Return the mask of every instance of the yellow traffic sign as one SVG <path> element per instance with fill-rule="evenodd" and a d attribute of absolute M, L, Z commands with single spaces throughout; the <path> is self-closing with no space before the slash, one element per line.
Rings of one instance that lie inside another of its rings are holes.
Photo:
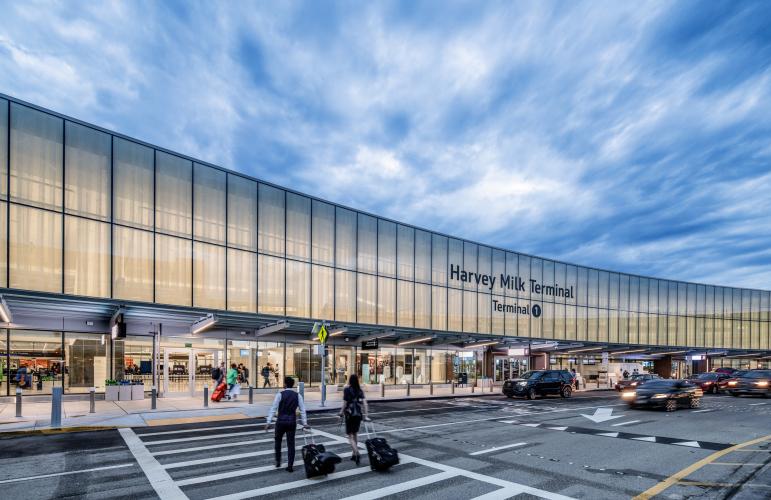
<path fill-rule="evenodd" d="M 328 333 L 325 326 L 324 327 L 323 323 L 319 329 L 317 337 L 321 344 L 323 344 L 327 341 Z"/>

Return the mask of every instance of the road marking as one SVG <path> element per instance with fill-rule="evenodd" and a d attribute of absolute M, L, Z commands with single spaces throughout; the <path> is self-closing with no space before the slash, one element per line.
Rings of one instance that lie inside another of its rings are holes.
<path fill-rule="evenodd" d="M 373 500 L 430 484 L 456 477 L 456 474 L 449 472 L 441 472 L 436 474 L 397 484 L 381 488 L 375 490 L 352 496 L 347 497 L 342 500 Z"/>
<path fill-rule="evenodd" d="M 69 475 L 81 473 L 85 473 L 99 471 L 135 466 L 137 464 L 131 463 L 125 463 L 127 464 L 122 464 L 85 469 L 55 473 L 9 479 L 0 480 L 0 484 L 4 484 L 8 483 L 45 478 Z"/>
<path fill-rule="evenodd" d="M 199 423 L 212 421 L 236 419 L 245 419 L 250 417 L 239 412 L 225 414 L 205 416 L 196 417 L 172 418 L 146 419 L 147 425 L 152 427 L 155 426 L 160 426 L 184 424 L 191 423 Z"/>
<path fill-rule="evenodd" d="M 634 437 L 630 439 L 641 441 L 650 442 L 656 442 L 656 438 L 651 436 L 645 436 L 643 437 Z"/>
<path fill-rule="evenodd" d="M 526 423 L 521 425 L 529 427 L 538 427 L 542 424 L 538 423 Z"/>
<path fill-rule="evenodd" d="M 766 405 L 767 403 L 763 402 L 765 403 L 760 403 L 748 404 L 748 406 L 753 406 Z"/>
<path fill-rule="evenodd" d="M 631 421 L 628 421 L 615 424 L 610 425 L 612 426 L 622 426 L 640 422 L 640 420 L 635 420 Z"/>
<path fill-rule="evenodd" d="M 170 435 L 188 433 L 202 432 L 212 430 L 221 430 L 237 428 L 252 427 L 259 426 L 264 427 L 265 423 L 257 423 L 253 424 L 245 424 L 221 426 L 207 427 L 192 429 L 187 429 L 168 431 L 149 432 L 137 433 L 140 438 L 143 438 L 147 436 Z"/>
<path fill-rule="evenodd" d="M 622 418 L 624 415 L 612 415 L 612 408 L 605 407 L 601 407 L 596 409 L 593 415 L 582 414 L 580 415 L 584 417 L 594 422 L 594 423 L 598 423 L 618 418 Z"/>
<path fill-rule="evenodd" d="M 722 456 L 749 446 L 771 440 L 771 435 L 766 436 L 735 445 L 716 452 L 702 459 L 674 474 L 645 491 L 636 496 L 633 500 L 647 500 L 661 493 L 709 463 L 713 462 Z"/>
<path fill-rule="evenodd" d="M 153 457 L 136 434 L 129 428 L 119 428 L 118 430 L 149 482 L 160 498 L 173 500 L 182 499 L 186 500 L 188 498 L 176 484 L 160 463 Z"/>
<path fill-rule="evenodd" d="M 551 429 L 549 430 L 563 431 L 567 429 L 569 427 L 565 426 L 561 426 L 553 427 L 548 426 L 546 428 Z"/>
<path fill-rule="evenodd" d="M 492 448 L 469 453 L 469 455 L 474 456 L 480 455 L 497 451 L 510 448 L 522 446 L 528 444 L 524 442 L 520 442 L 516 443 Z"/>
<path fill-rule="evenodd" d="M 762 466 L 767 464 L 761 463 L 742 463 L 722 462 L 713 462 L 707 465 L 737 466 Z"/>
<path fill-rule="evenodd" d="M 251 452 L 231 455 L 227 455 L 219 457 L 212 457 L 167 464 L 163 464 L 162 467 L 166 469 L 171 469 L 204 464 L 226 461 L 236 460 L 240 459 L 273 454 L 275 450 L 271 449 L 269 450 L 263 450 L 255 452 Z M 336 440 L 334 441 L 319 443 L 326 446 L 346 443 L 340 440 Z M 302 445 L 299 445 L 294 448 L 298 450 L 302 448 Z M 285 451 L 286 447 L 281 449 Z"/>
<path fill-rule="evenodd" d="M 758 483 L 718 483 L 698 481 L 691 481 L 683 480 L 676 483 L 685 486 L 699 486 L 717 488 L 741 487 L 762 488 L 771 488 L 771 485 L 764 484 Z"/>
<path fill-rule="evenodd" d="M 183 448 L 177 448 L 172 450 L 156 451 L 150 452 L 155 456 L 164 456 L 192 452 L 230 447 L 241 446 L 252 444 L 257 444 L 269 442 L 274 442 L 274 437 L 256 440 L 248 440 L 231 443 L 222 443 L 195 447 Z"/>
<path fill-rule="evenodd" d="M 705 409 L 701 410 L 696 410 L 691 413 L 697 413 L 708 412 L 715 411 L 712 409 Z"/>
<path fill-rule="evenodd" d="M 255 435 L 258 431 L 245 431 L 247 432 L 242 432 L 218 434 L 203 436 L 198 436 L 183 438 L 179 438 L 151 441 L 143 441 L 144 446 L 152 446 L 166 444 L 179 443 L 193 441 L 201 441 L 206 440 L 249 435 Z"/>
<path fill-rule="evenodd" d="M 670 443 L 674 445 L 685 446 L 690 447 L 701 448 L 700 444 L 696 441 L 687 441 L 683 442 L 680 442 Z"/>
<path fill-rule="evenodd" d="M 600 436 L 617 438 L 619 436 L 619 432 L 608 432 L 606 433 L 599 433 L 596 435 Z"/>

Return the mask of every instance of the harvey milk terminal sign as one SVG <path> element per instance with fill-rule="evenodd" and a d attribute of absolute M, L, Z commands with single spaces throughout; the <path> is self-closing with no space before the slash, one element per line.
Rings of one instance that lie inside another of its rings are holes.
<path fill-rule="evenodd" d="M 485 286 L 492 292 L 497 286 L 500 291 L 510 290 L 555 297 L 575 298 L 574 286 L 563 287 L 556 283 L 552 285 L 545 285 L 534 279 L 525 280 L 520 277 L 503 274 L 497 276 L 490 274 L 483 274 L 462 270 L 459 265 L 450 264 L 450 279 L 480 286 Z M 536 317 L 540 316 L 541 308 L 537 304 L 521 306 L 516 304 L 505 304 L 492 298 L 492 307 L 494 311 L 521 314 L 531 314 Z"/>

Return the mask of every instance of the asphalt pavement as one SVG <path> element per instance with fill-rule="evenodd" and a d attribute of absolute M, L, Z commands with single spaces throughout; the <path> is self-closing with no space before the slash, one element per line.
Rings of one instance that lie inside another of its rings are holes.
<path fill-rule="evenodd" d="M 0 438 L 0 486 L 6 498 L 167 498 L 171 499 L 254 498 L 424 498 L 429 499 L 482 498 L 489 499 L 518 498 L 702 498 L 771 499 L 771 399 L 705 396 L 700 409 L 683 409 L 673 412 L 628 409 L 615 393 L 593 393 L 562 399 L 512 400 L 499 395 L 450 400 L 379 402 L 370 405 L 376 431 L 398 450 L 402 461 L 388 473 L 371 472 L 363 449 L 359 468 L 350 459 L 350 449 L 333 410 L 309 415 L 314 440 L 343 457 L 335 472 L 325 478 L 305 479 L 299 448 L 304 443 L 299 430 L 294 473 L 274 467 L 272 434 L 264 433 L 264 419 L 243 419 L 97 431 L 36 434 Z"/>

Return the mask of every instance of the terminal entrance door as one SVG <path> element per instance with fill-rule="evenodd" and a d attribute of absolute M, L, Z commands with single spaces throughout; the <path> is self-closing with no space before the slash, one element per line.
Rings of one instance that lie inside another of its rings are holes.
<path fill-rule="evenodd" d="M 528 361 L 527 356 L 518 356 L 506 357 L 498 356 L 494 358 L 494 382 L 503 382 L 508 379 L 516 378 L 525 373 L 528 369 Z"/>
<path fill-rule="evenodd" d="M 186 395 L 193 396 L 197 393 L 202 393 L 204 387 L 212 385 L 211 370 L 225 359 L 223 350 L 188 347 L 183 348 L 169 347 L 162 347 L 161 387 L 164 394 L 171 395 Z"/>

